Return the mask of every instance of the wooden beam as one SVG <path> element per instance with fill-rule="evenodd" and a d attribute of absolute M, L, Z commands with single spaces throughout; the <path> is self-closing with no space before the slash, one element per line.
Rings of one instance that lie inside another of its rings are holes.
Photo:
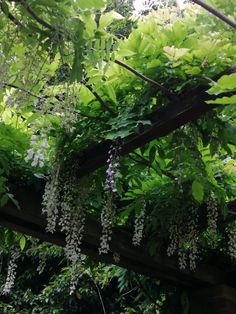
<path fill-rule="evenodd" d="M 93 220 L 88 218 L 86 221 L 85 230 L 81 247 L 82 253 L 89 256 L 93 259 L 102 262 L 115 264 L 141 274 L 155 277 L 175 284 L 193 288 L 194 287 L 211 286 L 220 283 L 222 278 L 222 274 L 218 270 L 213 267 L 208 268 L 202 265 L 198 268 L 196 272 L 184 271 L 180 270 L 176 261 L 168 257 L 159 255 L 154 257 L 149 256 L 144 247 L 134 247 L 132 244 L 132 235 L 128 232 L 119 228 L 114 228 L 111 245 L 111 252 L 108 254 L 99 255 L 98 250 L 100 242 L 101 230 L 100 224 Z M 0 225 L 4 226 L 23 233 L 60 246 L 65 246 L 65 236 L 60 232 L 50 234 L 45 232 L 46 220 L 41 214 L 41 195 L 32 190 L 22 188 L 15 193 L 20 205 L 21 210 L 17 209 L 13 203 L 8 203 L 5 207 L 0 209 Z M 120 261 L 118 262 L 113 259 L 114 252 L 120 254 Z"/>
<path fill-rule="evenodd" d="M 199 291 L 193 293 L 191 297 L 195 299 L 195 303 L 198 303 L 202 305 L 205 303 L 208 307 L 208 311 L 203 313 L 220 314 L 235 314 L 236 312 L 236 290 L 229 286 L 225 285 L 221 285 L 208 289 L 202 289 Z"/>
<path fill-rule="evenodd" d="M 206 100 L 214 99 L 220 96 L 210 95 L 206 93 L 208 86 L 203 85 L 195 88 L 179 96 L 177 101 L 172 101 L 168 106 L 157 109 L 145 118 L 151 120 L 151 126 L 146 127 L 139 133 L 133 134 L 125 138 L 122 145 L 121 154 L 123 156 L 144 145 L 157 138 L 163 137 L 186 123 L 193 121 L 215 108 L 215 105 L 206 104 Z M 108 157 L 108 152 L 113 141 L 107 140 L 95 145 L 92 147 L 81 152 L 73 154 L 67 163 L 74 163 L 79 161 L 79 167 L 77 173 L 79 177 L 83 176 L 97 169 L 105 164 Z M 217 75 L 215 78 L 216 80 L 223 75 L 231 74 L 236 72 L 236 65 L 235 65 Z"/>

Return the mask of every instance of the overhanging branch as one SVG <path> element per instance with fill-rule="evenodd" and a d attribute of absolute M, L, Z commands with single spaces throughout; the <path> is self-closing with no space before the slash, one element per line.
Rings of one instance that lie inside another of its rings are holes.
<path fill-rule="evenodd" d="M 32 17 L 40 24 L 45 27 L 54 32 L 58 30 L 53 26 L 44 20 L 35 13 L 27 3 L 27 1 L 23 0 L 18 0 L 17 2 L 21 3 L 23 5 L 25 9 L 31 16 Z"/>
<path fill-rule="evenodd" d="M 23 24 L 13 15 L 9 12 L 9 10 L 6 11 L 6 7 L 5 9 L 4 5 L 2 1 L 0 1 L 0 6 L 2 11 L 6 16 L 8 18 L 18 27 L 24 28 Z M 5 5 L 7 5 L 6 2 Z"/>
<path fill-rule="evenodd" d="M 115 111 L 108 106 L 106 102 L 104 102 L 102 98 L 99 95 L 92 87 L 91 85 L 84 83 L 83 84 L 94 96 L 104 110 L 109 112 L 113 118 L 114 116 L 115 118 L 116 114 Z"/>
<path fill-rule="evenodd" d="M 116 59 L 114 62 L 119 65 L 131 72 L 142 79 L 143 80 L 151 84 L 156 86 L 169 98 L 173 100 L 173 99 L 177 100 L 177 96 L 161 84 L 144 75 L 138 71 L 127 64 L 121 61 Z"/>
<path fill-rule="evenodd" d="M 199 5 L 215 16 L 217 17 L 235 29 L 236 29 L 236 22 L 232 20 L 222 13 L 201 0 L 191 0 L 195 3 Z M 228 3 L 224 4 L 227 5 L 227 4 Z"/>

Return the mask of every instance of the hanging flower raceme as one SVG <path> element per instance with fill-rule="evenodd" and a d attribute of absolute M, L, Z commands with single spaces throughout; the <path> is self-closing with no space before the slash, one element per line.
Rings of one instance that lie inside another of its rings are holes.
<path fill-rule="evenodd" d="M 60 169 L 59 165 L 55 166 L 54 166 L 51 174 L 49 179 L 46 184 L 44 193 L 43 198 L 42 207 L 43 205 L 42 214 L 46 214 L 47 220 L 47 224 L 46 231 L 50 232 L 51 233 L 55 232 L 58 218 L 59 217 L 60 195 L 61 190 L 59 174 L 60 174 Z"/>
<path fill-rule="evenodd" d="M 232 260 L 236 261 L 236 224 L 234 221 L 228 228 L 227 232 L 228 234 L 228 253 Z"/>
<path fill-rule="evenodd" d="M 81 253 L 81 245 L 85 223 L 85 203 L 88 196 L 89 186 L 90 181 L 86 178 L 82 180 L 78 183 L 73 170 L 64 172 L 62 176 L 60 176 L 60 167 L 57 165 L 52 173 L 49 181 L 47 182 L 43 199 L 43 211 L 47 216 L 47 231 L 52 232 L 56 231 L 57 221 L 59 220 L 60 231 L 65 233 L 65 241 L 66 239 L 65 252 L 66 256 L 72 264 L 72 267 L 70 291 L 72 294 L 77 284 L 77 276 L 74 270 L 77 268 L 76 264 L 83 259 Z"/>
<path fill-rule="evenodd" d="M 114 144 L 112 144 L 108 152 L 107 166 L 106 175 L 106 179 L 104 188 L 105 194 L 105 203 L 101 215 L 102 234 L 100 242 L 99 254 L 105 253 L 104 254 L 108 253 L 109 249 L 109 243 L 111 239 L 112 229 L 115 223 L 116 216 L 114 200 L 114 194 L 117 192 L 116 183 L 119 173 L 120 155 L 121 149 L 121 145 L 119 141 Z"/>
<path fill-rule="evenodd" d="M 185 269 L 189 266 L 190 270 L 196 270 L 196 262 L 198 255 L 198 212 L 196 206 L 192 205 L 189 210 L 187 217 L 177 217 L 173 218 L 170 224 L 169 229 L 169 239 L 170 243 L 167 249 L 167 255 L 172 257 L 176 252 L 178 256 L 179 268 L 181 269 Z"/>
<path fill-rule="evenodd" d="M 207 201 L 207 218 L 208 226 L 209 230 L 213 233 L 216 233 L 217 229 L 218 210 L 218 206 L 215 198 L 213 194 L 212 194 L 207 198 L 206 203 Z"/>
<path fill-rule="evenodd" d="M 83 273 L 84 271 L 84 256 L 81 256 L 79 262 L 73 262 L 71 267 L 70 280 L 70 295 L 72 295 L 75 291 L 78 284 L 79 279 Z"/>
<path fill-rule="evenodd" d="M 143 237 L 144 226 L 146 209 L 146 203 L 144 197 L 142 200 L 142 208 L 140 212 L 135 214 L 137 215 L 135 217 L 134 234 L 132 240 L 133 245 L 138 246 L 141 244 L 141 241 Z"/>
<path fill-rule="evenodd" d="M 46 267 L 46 263 L 47 259 L 46 254 L 41 254 L 39 259 L 39 263 L 37 269 L 36 269 L 39 275 L 41 275 L 44 271 Z"/>
<path fill-rule="evenodd" d="M 46 134 L 42 134 L 41 139 L 38 135 L 34 134 L 33 134 L 31 138 L 30 145 L 30 149 L 27 150 L 27 154 L 25 158 L 26 163 L 27 162 L 31 161 L 32 168 L 33 167 L 38 167 L 36 166 L 43 167 L 44 165 L 46 152 L 49 147 Z"/>
<path fill-rule="evenodd" d="M 198 209 L 197 207 L 193 205 L 190 209 L 189 220 L 188 218 L 187 229 L 189 245 L 188 247 L 189 255 L 189 267 L 192 271 L 196 269 L 196 263 L 198 256 L 199 249 L 198 248 L 199 233 L 198 230 L 198 217 L 199 219 L 198 213 Z"/>
<path fill-rule="evenodd" d="M 117 191 L 117 189 L 115 183 L 118 177 L 119 173 L 120 156 L 121 148 L 119 141 L 117 141 L 114 145 L 112 144 L 108 152 L 107 166 L 106 175 L 105 188 L 104 188 L 106 193 L 116 193 Z"/>
<path fill-rule="evenodd" d="M 85 213 L 84 208 L 83 201 L 87 192 L 85 185 L 81 185 L 81 188 L 76 185 L 69 177 L 64 183 L 63 189 L 63 193 L 61 205 L 61 215 L 59 223 L 61 227 L 61 231 L 65 233 L 66 237 L 66 241 L 65 252 L 68 259 L 72 262 L 78 262 L 81 252 L 80 247 L 84 229 L 85 221 Z"/>
<path fill-rule="evenodd" d="M 6 281 L 2 291 L 3 296 L 4 295 L 8 295 L 11 291 L 14 285 L 16 276 L 17 264 L 17 260 L 18 260 L 20 256 L 20 252 L 19 249 L 14 249 L 12 251 L 8 266 L 8 269 Z"/>
<path fill-rule="evenodd" d="M 172 220 L 169 227 L 169 244 L 167 250 L 167 255 L 170 256 L 174 255 L 174 253 L 178 250 L 179 244 L 181 237 L 181 233 L 180 225 L 177 221 L 177 219 L 172 219 Z"/>

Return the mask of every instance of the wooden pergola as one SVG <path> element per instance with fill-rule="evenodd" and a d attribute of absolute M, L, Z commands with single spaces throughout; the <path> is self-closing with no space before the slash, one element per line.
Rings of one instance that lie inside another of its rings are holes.
<path fill-rule="evenodd" d="M 215 313 L 220 314 L 228 314 L 236 312 L 236 292 L 235 288 L 232 284 L 232 276 L 236 276 L 236 272 L 217 268 L 209 265 L 200 265 L 195 272 L 180 270 L 177 263 L 174 259 L 159 255 L 152 257 L 147 253 L 144 246 L 137 248 L 132 245 L 132 235 L 125 230 L 119 228 L 115 228 L 112 239 L 111 250 L 108 254 L 99 255 L 98 251 L 101 233 L 101 227 L 99 223 L 87 217 L 81 249 L 82 253 L 89 256 L 95 260 L 118 265 L 138 273 L 162 279 L 172 283 L 192 289 L 194 296 L 207 302 L 216 307 Z M 131 135 L 124 140 L 121 154 L 125 155 L 142 146 L 154 139 L 167 135 L 172 131 L 185 124 L 196 119 L 214 108 L 214 106 L 205 103 L 206 101 L 215 98 L 206 93 L 207 87 L 203 85 L 194 89 L 186 94 L 179 95 L 178 100 L 170 102 L 168 106 L 157 110 L 148 117 L 151 120 L 152 124 L 144 129 L 142 133 Z M 53 234 L 46 233 L 45 229 L 46 225 L 46 220 L 41 213 L 42 192 L 37 192 L 31 188 L 15 187 L 14 195 L 19 202 L 20 210 L 12 203 L 8 203 L 5 207 L 0 209 L 0 223 L 1 225 L 23 233 L 57 245 L 65 246 L 65 237 L 60 231 Z M 84 176 L 90 172 L 95 170 L 105 164 L 111 141 L 105 141 L 92 148 L 80 153 L 76 158 L 79 158 L 80 164 L 78 172 L 79 177 Z M 227 219 L 232 220 L 236 211 L 236 203 L 228 204 L 230 214 Z M 229 74 L 236 71 L 236 66 L 234 66 L 218 75 Z M 115 261 L 113 255 L 116 251 L 120 256 L 120 261 Z"/>
<path fill-rule="evenodd" d="M 174 284 L 191 289 L 193 295 L 199 302 L 208 303 L 214 314 L 231 314 L 236 313 L 236 269 L 222 269 L 208 265 L 200 264 L 196 271 L 180 270 L 177 263 L 174 259 L 159 255 L 153 257 L 148 254 L 144 246 L 136 248 L 132 244 L 132 235 L 126 230 L 119 228 L 114 229 L 109 253 L 99 255 L 98 250 L 100 242 L 101 228 L 99 223 L 87 217 L 81 249 L 82 253 L 89 256 L 95 260 L 115 264 L 141 274 L 156 277 Z M 151 125 L 145 128 L 141 133 L 129 136 L 123 141 L 121 154 L 125 155 L 132 152 L 135 148 L 141 147 L 152 140 L 166 135 L 187 123 L 195 120 L 214 108 L 214 105 L 207 104 L 206 101 L 217 98 L 206 93 L 207 85 L 202 85 L 171 99 L 168 106 L 158 109 L 146 118 L 151 121 Z M 20 210 L 13 203 L 9 203 L 0 209 L 0 225 L 60 246 L 65 246 L 65 236 L 60 232 L 50 234 L 45 232 L 46 220 L 41 211 L 42 191 L 36 191 L 32 188 L 27 188 L 16 186 L 13 192 L 20 205 Z M 77 176 L 81 177 L 97 169 L 105 164 L 111 141 L 105 141 L 72 157 L 80 160 Z M 236 30 L 236 23 L 224 15 L 200 0 L 193 0 L 196 4 L 200 5 Z M 236 203 L 228 204 L 230 214 L 226 220 L 235 220 Z M 216 81 L 221 75 L 236 73 L 236 65 L 214 77 Z M 120 256 L 120 261 L 114 260 L 113 255 L 116 251 Z M 222 225 L 228 222 L 221 220 Z"/>

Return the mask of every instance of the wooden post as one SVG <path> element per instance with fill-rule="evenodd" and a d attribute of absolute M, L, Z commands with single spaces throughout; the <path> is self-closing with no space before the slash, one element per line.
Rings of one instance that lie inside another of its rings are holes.
<path fill-rule="evenodd" d="M 226 285 L 220 285 L 210 288 L 206 289 L 202 289 L 201 291 L 194 293 L 193 297 L 195 300 L 195 302 L 201 303 L 207 305 L 209 310 L 206 312 L 209 314 L 236 314 L 236 289 L 230 287 Z"/>

